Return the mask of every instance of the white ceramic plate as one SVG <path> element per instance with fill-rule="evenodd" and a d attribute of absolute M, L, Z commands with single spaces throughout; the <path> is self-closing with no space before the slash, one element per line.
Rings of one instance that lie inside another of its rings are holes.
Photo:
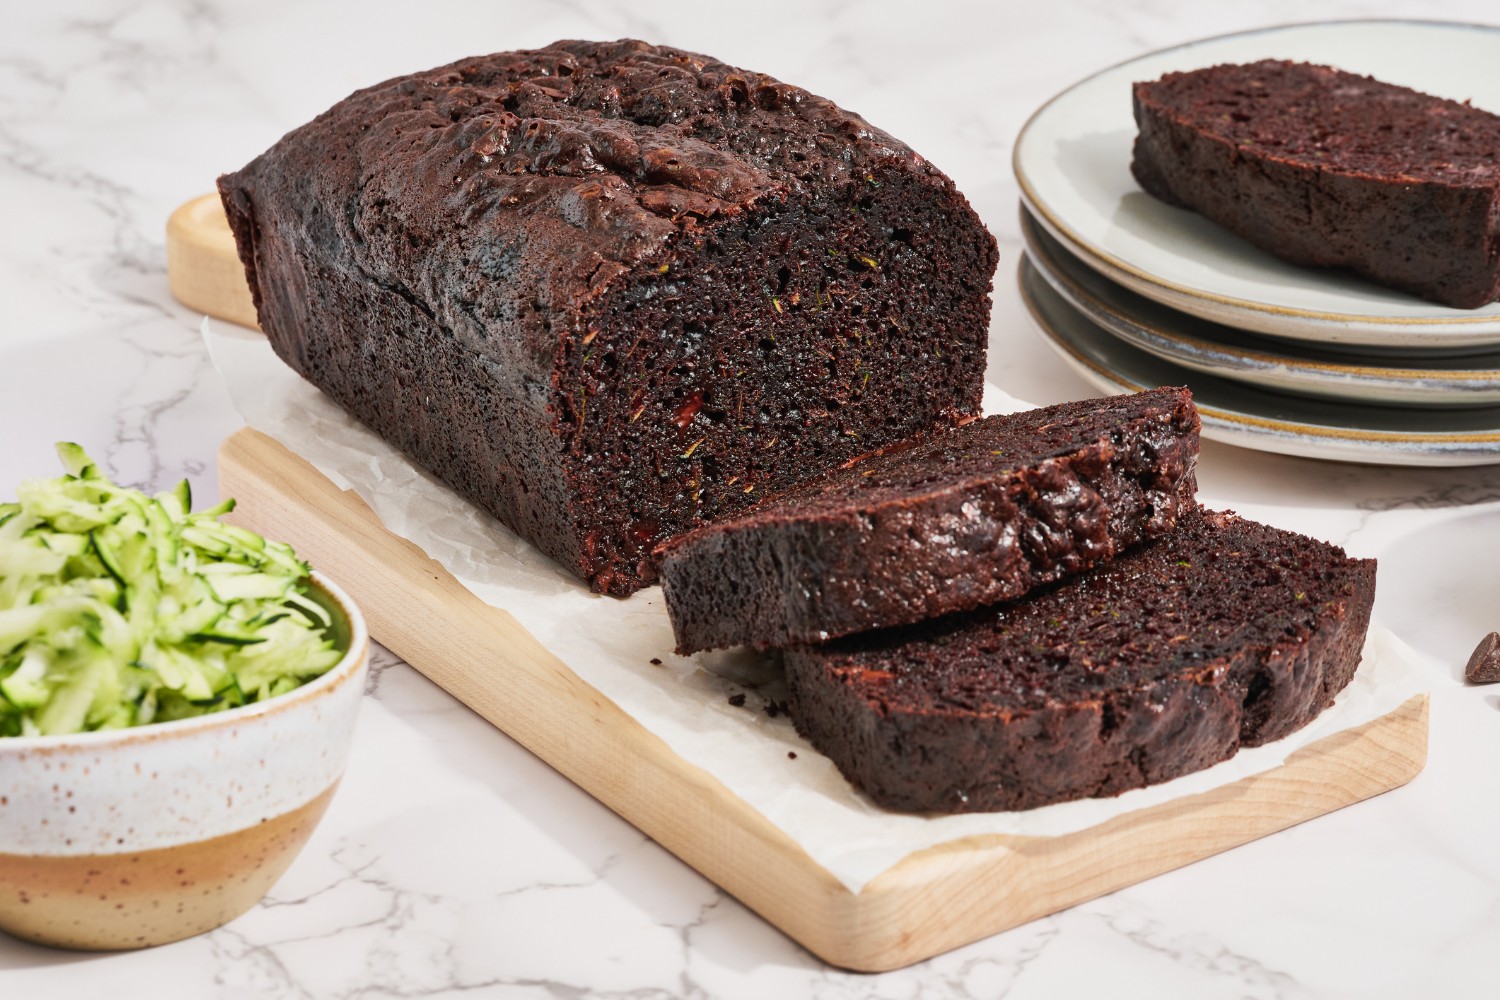
<path fill-rule="evenodd" d="M 1390 348 L 1453 350 L 1500 343 L 1500 303 L 1469 311 L 1449 308 L 1335 272 L 1301 268 L 1277 260 L 1194 213 L 1161 203 L 1138 188 L 1129 171 L 1134 134 L 1131 83 L 1214 64 L 1274 58 L 1319 62 L 1500 112 L 1500 28 L 1410 21 L 1355 21 L 1287 26 L 1208 39 L 1144 56 L 1102 71 L 1052 99 L 1031 117 L 1016 141 L 1013 164 L 1025 202 L 1047 229 L 1074 253 L 1114 281 L 1169 306 L 1212 321 L 1272 335 L 1336 345 L 1372 345 Z"/>
<path fill-rule="evenodd" d="M 1444 410 L 1368 406 L 1303 398 L 1265 390 L 1190 371 L 1130 346 L 1095 325 L 1057 294 L 1023 255 L 1019 276 L 1023 301 L 1055 350 L 1087 381 L 1106 392 L 1131 392 L 1161 385 L 1187 385 L 1192 389 L 1202 420 L 1202 437 L 1246 448 L 1316 458 L 1387 465 L 1458 466 L 1500 463 L 1500 406 Z"/>
<path fill-rule="evenodd" d="M 1413 406 L 1472 406 L 1500 404 L 1500 353 L 1446 357 L 1406 355 L 1370 363 L 1288 342 L 1265 339 L 1176 311 L 1109 281 L 1073 256 L 1023 211 L 1021 228 L 1030 261 L 1055 292 L 1106 332 L 1158 357 L 1193 370 L 1275 390 L 1348 401 Z"/>

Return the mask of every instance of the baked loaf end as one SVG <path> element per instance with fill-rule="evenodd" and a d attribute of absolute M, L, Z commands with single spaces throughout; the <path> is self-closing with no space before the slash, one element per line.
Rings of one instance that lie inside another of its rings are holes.
<path fill-rule="evenodd" d="M 1180 512 L 1193 507 L 1199 419 L 1187 389 L 1163 388 L 1132 395 L 1067 403 L 1016 414 L 988 417 L 837 470 L 768 500 L 746 514 L 697 529 L 664 544 L 660 573 L 679 653 L 736 645 L 776 646 L 816 641 L 877 627 L 905 624 L 1014 597 L 1097 564 L 1136 542 L 1172 530 Z"/>
<path fill-rule="evenodd" d="M 1500 295 L 1500 118 L 1476 108 L 1323 66 L 1279 60 L 1177 73 L 1133 85 L 1137 129 L 1132 170 L 1143 189 L 1162 200 L 1197 211 L 1259 247 L 1296 264 L 1347 269 L 1375 281 L 1460 309 L 1478 307 Z"/>
<path fill-rule="evenodd" d="M 791 712 L 799 730 L 875 803 L 896 810 L 947 812 L 1024 809 L 1083 797 L 1108 796 L 1198 770 L 1233 755 L 1240 745 L 1257 745 L 1288 735 L 1314 718 L 1351 679 L 1358 664 L 1375 591 L 1375 562 L 1351 559 L 1334 546 L 1223 513 L 1195 512 L 1183 516 L 1175 532 L 1024 600 L 912 626 L 787 650 L 786 663 Z"/>
<path fill-rule="evenodd" d="M 798 88 L 691 53 L 634 42 L 573 42 L 476 58 L 388 81 L 352 95 L 219 183 L 263 327 L 279 355 L 356 417 L 600 591 L 624 595 L 653 580 L 652 548 L 661 540 L 890 442 L 950 424 L 978 412 L 996 244 L 949 179 L 904 145 L 852 113 Z"/>

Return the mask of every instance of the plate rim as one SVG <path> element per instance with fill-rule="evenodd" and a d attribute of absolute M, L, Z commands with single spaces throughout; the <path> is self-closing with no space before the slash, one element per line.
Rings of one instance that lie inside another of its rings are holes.
<path fill-rule="evenodd" d="M 1291 453 L 1324 460 L 1359 461 L 1375 464 L 1483 465 L 1500 463 L 1500 427 L 1490 431 L 1402 432 L 1327 426 L 1227 411 L 1194 398 L 1205 423 L 1216 422 L 1229 432 L 1256 436 L 1260 441 L 1272 436 L 1281 439 L 1311 438 L 1348 447 L 1363 446 L 1359 458 L 1344 458 L 1307 451 Z M 1138 380 L 1103 367 L 1061 338 L 1044 318 L 1025 279 L 1026 268 L 1036 268 L 1023 254 L 1016 270 L 1016 282 L 1022 302 L 1032 320 L 1049 344 L 1100 378 L 1133 391 L 1149 388 Z M 1411 458 L 1438 459 L 1434 462 L 1412 463 Z M 1269 392 L 1252 386 L 1240 386 L 1250 391 Z M 1260 449 L 1285 454 L 1289 452 L 1268 448 Z"/>
<path fill-rule="evenodd" d="M 1139 61 L 1212 42 L 1265 35 L 1300 29 L 1374 24 L 1465 29 L 1500 35 L 1500 25 L 1421 18 L 1344 18 L 1284 23 L 1213 35 L 1152 50 L 1115 62 L 1079 79 L 1052 96 L 1029 115 L 1016 136 L 1011 155 L 1012 170 L 1027 208 L 1074 249 L 1131 277 L 1145 285 L 1189 299 L 1210 302 L 1223 307 L 1274 318 L 1300 320 L 1342 327 L 1390 327 L 1397 331 L 1413 328 L 1500 326 L 1500 317 L 1465 315 L 1463 310 L 1453 310 L 1454 316 L 1397 317 L 1303 309 L 1235 297 L 1188 286 L 1159 277 L 1094 246 L 1053 215 L 1039 199 L 1021 163 L 1025 141 L 1037 119 L 1068 94 L 1099 77 Z M 1500 342 L 1500 330 L 1496 330 L 1492 339 Z"/>
<path fill-rule="evenodd" d="M 1153 337 L 1163 342 L 1188 345 L 1211 357 L 1224 359 L 1225 367 L 1240 362 L 1235 372 L 1253 372 L 1263 368 L 1303 369 L 1375 392 L 1381 386 L 1423 396 L 1425 402 L 1402 401 L 1356 395 L 1347 391 L 1324 391 L 1317 395 L 1354 402 L 1434 408 L 1473 405 L 1459 386 L 1425 388 L 1416 383 L 1488 383 L 1473 392 L 1488 391 L 1500 402 L 1500 367 L 1440 369 L 1374 365 L 1328 359 L 1300 358 L 1288 353 L 1275 353 L 1275 345 L 1252 347 L 1227 344 L 1196 334 L 1166 330 L 1154 321 L 1141 318 L 1120 305 L 1106 301 L 1081 284 L 1051 249 L 1034 238 L 1034 232 L 1050 237 L 1040 220 L 1027 216 L 1023 208 L 1020 226 L 1025 251 L 1037 271 L 1057 292 L 1090 321 L 1127 344 L 1175 365 L 1260 388 L 1268 382 L 1225 373 L 1146 344 Z M 1234 329 L 1223 324 L 1184 313 L 1193 321 Z M 1094 313 L 1105 313 L 1114 322 L 1106 325 Z M 1088 268 L 1088 262 L 1075 257 L 1078 267 Z M 1065 254 L 1069 250 L 1059 242 L 1057 247 Z M 1139 294 L 1121 285 L 1126 294 Z M 1162 309 L 1170 306 L 1149 300 Z M 1311 382 L 1306 375 L 1297 381 Z"/>

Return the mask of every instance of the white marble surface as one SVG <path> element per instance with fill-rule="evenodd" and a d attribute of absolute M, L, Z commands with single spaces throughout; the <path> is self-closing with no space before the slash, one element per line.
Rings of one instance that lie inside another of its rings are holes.
<path fill-rule="evenodd" d="M 7 997 L 851 997 L 1324 997 L 1493 997 L 1500 930 L 1500 693 L 1456 682 L 1472 644 L 1500 623 L 1500 467 L 1435 472 L 1338 466 L 1205 446 L 1200 476 L 1207 501 L 1338 541 L 1381 562 L 1377 616 L 1446 666 L 1435 678 L 1429 767 L 1407 788 L 897 973 L 865 977 L 828 969 L 391 656 L 378 658 L 345 785 L 311 844 L 263 905 L 220 931 L 150 952 L 109 956 L 56 953 L 0 938 L 0 993 Z M 1166 0 L 956 4 L 768 2 L 753 5 L 429 0 L 422 4 L 76 0 L 61 4 L 5 4 L 0 20 L 0 492 L 53 469 L 52 440 L 82 441 L 122 480 L 156 488 L 188 474 L 202 498 L 215 495 L 213 449 L 238 424 L 200 348 L 195 318 L 166 294 L 162 225 L 171 208 L 360 84 L 478 51 L 543 44 L 559 37 L 636 36 L 711 52 L 823 92 L 894 131 L 953 175 L 1002 242 L 993 377 L 1014 394 L 1042 402 L 1087 395 L 1026 321 L 1012 282 L 1018 246 L 1009 144 L 1031 108 L 1084 74 L 1154 47 L 1233 29 L 1310 18 L 1436 15 L 1432 4 L 1244 2 L 1233 6 Z M 1444 18 L 1497 20 L 1490 2 L 1446 2 Z"/>

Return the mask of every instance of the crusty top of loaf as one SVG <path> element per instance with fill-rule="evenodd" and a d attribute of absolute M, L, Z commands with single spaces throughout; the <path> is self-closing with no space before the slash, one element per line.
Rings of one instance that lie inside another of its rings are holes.
<path fill-rule="evenodd" d="M 475 57 L 359 90 L 221 183 L 229 197 L 249 197 L 258 227 L 276 226 L 284 238 L 305 243 L 316 257 L 363 274 L 415 302 L 477 348 L 541 375 L 550 369 L 559 336 L 549 318 L 600 293 L 615 277 L 662 255 L 674 238 L 761 204 L 835 186 L 879 183 L 879 174 L 895 170 L 950 191 L 952 182 L 904 145 L 858 116 L 799 88 L 693 53 L 624 39 L 612 42 L 561 41 L 542 49 Z M 514 323 L 536 332 L 520 341 L 493 335 Z"/>
<path fill-rule="evenodd" d="M 1159 81 L 1135 83 L 1136 102 L 1163 109 L 1183 123 L 1227 141 L 1247 153 L 1333 170 L 1385 178 L 1455 185 L 1494 185 L 1500 182 L 1500 117 L 1462 102 L 1443 99 L 1327 66 L 1289 61 L 1266 60 L 1248 64 L 1226 64 L 1193 71 L 1166 74 Z"/>

